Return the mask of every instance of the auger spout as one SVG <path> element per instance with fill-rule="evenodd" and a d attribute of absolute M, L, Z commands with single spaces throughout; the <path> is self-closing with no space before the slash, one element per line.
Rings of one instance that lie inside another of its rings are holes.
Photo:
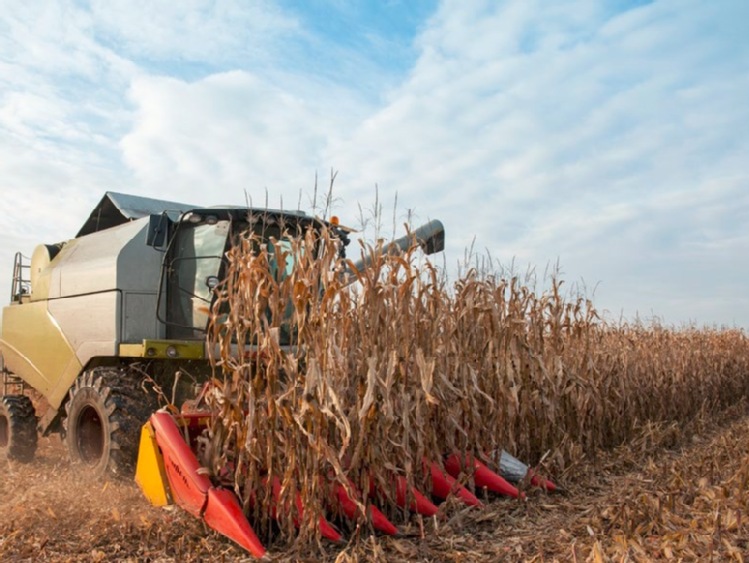
<path fill-rule="evenodd" d="M 347 272 L 350 282 L 356 281 L 355 273 L 364 271 L 370 267 L 380 256 L 397 254 L 406 251 L 416 245 L 420 246 L 425 254 L 430 255 L 444 250 L 445 244 L 445 231 L 444 226 L 440 220 L 435 219 L 423 225 L 403 236 L 379 247 L 373 252 L 354 263 L 352 269 Z"/>

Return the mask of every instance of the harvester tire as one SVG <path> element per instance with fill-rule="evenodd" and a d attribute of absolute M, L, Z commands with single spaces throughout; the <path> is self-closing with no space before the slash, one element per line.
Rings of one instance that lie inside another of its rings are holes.
<path fill-rule="evenodd" d="M 89 370 L 80 375 L 71 389 L 65 408 L 66 416 L 63 422 L 65 440 L 71 462 L 95 477 L 110 475 L 132 478 L 137 455 L 141 428 L 155 408 L 153 399 L 140 387 L 140 379 L 125 368 L 113 367 L 101 367 Z"/>
<path fill-rule="evenodd" d="M 29 397 L 22 395 L 8 395 L 0 398 L 0 459 L 7 459 L 27 463 L 33 460 L 37 446 L 37 421 L 33 405 Z"/>

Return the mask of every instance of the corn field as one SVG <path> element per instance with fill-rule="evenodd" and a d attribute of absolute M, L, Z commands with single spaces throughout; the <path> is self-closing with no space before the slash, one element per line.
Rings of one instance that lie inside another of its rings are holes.
<path fill-rule="evenodd" d="M 515 278 L 506 279 L 470 270 L 451 285 L 417 249 L 393 256 L 376 246 L 362 246 L 362 253 L 373 258 L 371 268 L 357 272 L 350 261 L 338 260 L 338 241 L 328 233 L 309 230 L 267 245 L 249 231 L 228 254 L 229 272 L 213 308 L 210 335 L 215 388 L 208 399 L 215 413 L 202 461 L 217 479 L 229 466 L 235 489 L 260 534 L 269 534 L 276 511 L 281 515 L 279 540 L 306 546 L 318 540 L 318 519 L 336 482 L 349 490 L 376 491 L 395 518 L 407 518 L 393 501 L 393 477 L 399 475 L 424 492 L 429 490 L 423 459 L 439 461 L 450 451 L 492 460 L 503 449 L 533 465 L 543 462 L 544 472 L 557 476 L 579 459 L 630 441 L 645 424 L 683 422 L 702 416 L 713 416 L 749 396 L 749 342 L 743 331 L 605 323 L 585 296 L 564 294 L 562 281 L 553 278 L 541 292 Z M 267 484 L 276 478 L 281 482 L 281 502 L 273 503 Z M 300 515 L 293 497 L 299 491 L 305 511 Z M 366 510 L 361 504 L 359 527 L 366 529 Z M 277 266 L 289 262 L 294 269 Z"/>

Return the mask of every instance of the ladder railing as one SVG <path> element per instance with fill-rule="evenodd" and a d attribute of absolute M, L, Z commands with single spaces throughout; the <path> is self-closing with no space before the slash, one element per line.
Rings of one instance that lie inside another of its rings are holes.
<path fill-rule="evenodd" d="M 27 386 L 23 379 L 12 374 L 6 370 L 2 369 L 2 391 L 2 397 L 11 394 L 23 394 L 23 393 Z"/>
<path fill-rule="evenodd" d="M 14 258 L 13 277 L 11 287 L 11 302 L 16 301 L 21 301 L 23 297 L 29 295 L 31 290 L 30 283 L 30 269 L 29 258 L 21 254 L 21 252 L 17 252 Z"/>

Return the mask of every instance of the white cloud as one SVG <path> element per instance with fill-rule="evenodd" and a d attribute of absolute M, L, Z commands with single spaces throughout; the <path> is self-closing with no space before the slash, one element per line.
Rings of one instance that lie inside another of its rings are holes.
<path fill-rule="evenodd" d="M 624 9 L 590 0 L 497 2 L 444 0 L 414 42 L 420 56 L 404 78 L 334 37 L 315 37 L 302 18 L 271 3 L 214 2 L 160 3 L 49 1 L 42 17 L 33 6 L 0 1 L 0 188 L 3 192 L 0 229 L 13 234 L 12 245 L 55 240 L 73 233 L 106 188 L 204 204 L 244 202 L 244 189 L 260 204 L 269 190 L 270 204 L 296 208 L 299 189 L 309 190 L 317 171 L 325 184 L 330 166 L 339 170 L 340 215 L 353 218 L 357 201 L 369 206 L 376 183 L 386 203 L 398 192 L 400 207 L 417 211 L 418 221 L 440 216 L 448 227 L 448 263 L 459 260 L 474 238 L 504 263 L 545 265 L 558 259 L 568 278 L 599 284 L 595 300 L 602 309 L 664 316 L 666 320 L 749 324 L 745 282 L 749 274 L 749 243 L 745 228 L 749 212 L 749 107 L 745 102 L 749 89 L 749 5 L 738 0 L 708 2 L 661 0 Z M 10 192 L 32 196 L 11 205 Z M 10 250 L 0 249 L 0 263 L 9 263 Z"/>
<path fill-rule="evenodd" d="M 240 2 L 229 0 L 187 0 L 179 2 L 160 0 L 136 3 L 126 0 L 93 0 L 90 4 L 97 39 L 110 47 L 137 59 L 156 61 L 195 61 L 208 63 L 212 66 L 230 62 L 245 64 L 244 58 L 265 56 L 269 44 L 276 41 L 287 32 L 296 30 L 298 25 L 294 18 L 284 13 L 271 1 Z"/>
<path fill-rule="evenodd" d="M 749 91 L 749 49 L 721 34 L 722 27 L 735 27 L 748 10 L 738 2 L 690 3 L 661 1 L 620 14 L 604 13 L 591 3 L 567 2 L 552 13 L 526 1 L 494 4 L 445 3 L 420 39 L 423 54 L 406 83 L 391 95 L 390 104 L 371 117 L 331 156 L 342 170 L 354 170 L 358 186 L 376 181 L 390 193 L 397 189 L 404 205 L 447 219 L 453 257 L 477 234 L 478 240 L 508 264 L 513 258 L 542 266 L 559 258 L 568 275 L 602 283 L 599 296 L 605 308 L 658 313 L 675 322 L 687 317 L 676 301 L 629 293 L 633 283 L 645 288 L 662 284 L 678 296 L 685 276 L 701 279 L 705 289 L 694 298 L 705 322 L 738 322 L 749 326 L 749 309 L 727 306 L 726 292 L 739 292 L 732 271 L 749 275 L 749 262 L 738 260 L 731 253 L 749 250 L 746 239 L 728 239 L 715 225 L 747 215 L 749 202 L 740 196 L 749 182 L 749 111 L 743 100 Z M 677 249 L 690 249 L 689 233 L 696 225 L 703 226 L 703 235 L 713 254 L 709 271 L 701 269 L 705 256 Z M 731 206 L 716 206 L 708 218 L 700 212 L 720 187 Z M 393 147 L 387 151 L 372 151 L 372 147 Z"/>
<path fill-rule="evenodd" d="M 323 112 L 326 105 L 311 98 L 301 98 L 245 71 L 220 73 L 192 83 L 170 78 L 143 77 L 135 81 L 130 92 L 130 100 L 137 109 L 133 130 L 122 140 L 123 157 L 141 186 L 146 191 L 160 190 L 172 197 L 212 204 L 231 198 L 235 204 L 244 201 L 244 189 L 259 204 L 264 203 L 266 187 L 270 193 L 269 202 L 275 206 L 283 196 L 285 206 L 297 208 L 300 190 L 308 191 L 313 185 L 315 172 L 324 165 L 319 158 L 328 140 L 345 126 L 345 117 Z"/>

